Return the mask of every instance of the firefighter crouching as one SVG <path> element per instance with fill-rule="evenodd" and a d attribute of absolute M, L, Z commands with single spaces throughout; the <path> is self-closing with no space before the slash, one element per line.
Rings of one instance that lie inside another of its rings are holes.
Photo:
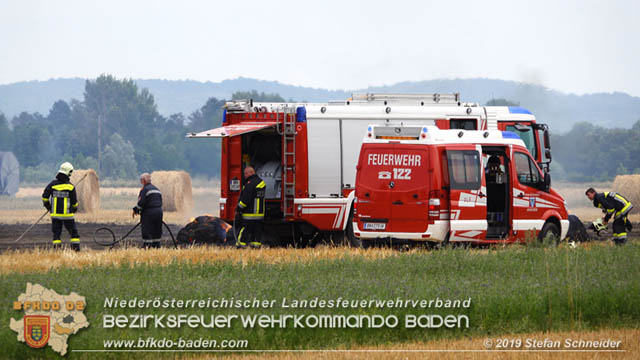
<path fill-rule="evenodd" d="M 144 248 L 159 248 L 162 235 L 163 214 L 162 207 L 162 196 L 160 191 L 151 182 L 151 176 L 147 172 L 140 175 L 140 183 L 143 186 L 139 193 L 137 205 L 133 209 L 132 218 L 139 214 L 141 217 L 141 229 Z"/>
<path fill-rule="evenodd" d="M 631 223 L 628 219 L 629 212 L 633 209 L 633 205 L 623 196 L 614 192 L 597 193 L 594 188 L 588 188 L 585 194 L 593 202 L 594 206 L 602 209 L 606 214 L 603 220 L 603 224 L 606 225 L 611 217 L 615 217 L 612 226 L 614 242 L 618 245 L 624 245 L 627 241 L 627 231 L 631 231 L 632 227 Z"/>
<path fill-rule="evenodd" d="M 54 249 L 60 249 L 62 246 L 61 235 L 63 225 L 69 231 L 71 248 L 75 251 L 80 251 L 80 240 L 77 228 L 74 219 L 74 214 L 78 208 L 78 203 L 76 191 L 74 185 L 70 183 L 70 177 L 73 171 L 73 166 L 68 162 L 64 162 L 60 167 L 55 179 L 47 185 L 42 195 L 43 204 L 50 213 L 52 223 L 53 241 L 53 245 Z"/>
<path fill-rule="evenodd" d="M 244 169 L 245 181 L 236 210 L 236 224 L 240 219 L 241 225 L 235 227 L 241 229 L 237 233 L 236 247 L 246 247 L 248 243 L 252 247 L 260 247 L 261 243 L 260 239 L 263 225 L 265 210 L 265 206 L 264 202 L 266 186 L 265 182 L 257 176 L 253 167 L 249 166 Z"/>

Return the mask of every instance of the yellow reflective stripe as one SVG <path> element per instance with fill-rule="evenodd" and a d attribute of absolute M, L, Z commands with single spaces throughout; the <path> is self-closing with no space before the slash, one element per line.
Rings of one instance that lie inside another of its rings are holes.
<path fill-rule="evenodd" d="M 42 200 L 45 202 L 50 202 L 50 200 L 51 199 L 47 198 L 42 197 Z"/>
<path fill-rule="evenodd" d="M 266 187 L 266 183 L 263 181 L 262 181 L 255 187 L 258 188 L 262 188 Z"/>
<path fill-rule="evenodd" d="M 73 218 L 74 216 L 74 214 L 73 213 L 65 214 L 58 214 L 52 213 L 51 216 L 51 218 Z"/>
<path fill-rule="evenodd" d="M 61 240 L 53 240 L 53 242 L 54 244 L 61 243 Z"/>
<path fill-rule="evenodd" d="M 613 236 L 614 237 L 624 237 L 622 236 L 626 237 L 627 235 L 627 233 L 625 232 L 623 233 L 616 233 L 618 234 L 614 233 Z"/>
<path fill-rule="evenodd" d="M 616 198 L 625 204 L 629 204 L 629 201 L 627 200 L 622 196 L 618 194 L 615 194 L 615 198 Z"/>
<path fill-rule="evenodd" d="M 242 227 L 238 235 L 238 243 L 241 245 L 246 245 L 246 244 L 241 242 L 242 236 L 243 233 L 245 228 L 243 227 Z"/>
<path fill-rule="evenodd" d="M 71 206 L 74 207 L 74 208 L 79 206 L 79 204 L 77 201 L 76 203 Z"/>
<path fill-rule="evenodd" d="M 63 214 L 67 214 L 68 212 L 68 198 L 64 198 L 63 207 Z"/>
<path fill-rule="evenodd" d="M 52 189 L 60 191 L 62 191 L 66 190 L 71 191 L 74 189 L 74 185 L 70 184 L 60 184 L 52 186 Z"/>
<path fill-rule="evenodd" d="M 631 206 L 631 203 L 629 202 L 627 202 L 625 206 L 620 210 L 621 213 L 625 213 Z"/>
<path fill-rule="evenodd" d="M 609 213 L 612 213 L 616 210 L 614 209 L 607 209 L 608 214 Z"/>
<path fill-rule="evenodd" d="M 263 218 L 264 216 L 264 214 L 248 214 L 244 213 L 246 214 L 242 214 L 243 218 L 247 217 L 248 218 L 259 218 L 257 217 Z"/>
<path fill-rule="evenodd" d="M 56 197 L 53 198 L 54 202 L 53 200 L 53 205 L 52 210 L 53 208 L 52 214 L 55 214 L 57 210 L 57 206 L 58 198 Z"/>
<path fill-rule="evenodd" d="M 72 238 L 71 237 L 70 242 L 80 242 L 80 239 L 78 238 Z"/>
<path fill-rule="evenodd" d="M 243 208 L 247 206 L 244 202 L 240 201 L 239 203 L 239 207 L 240 206 Z"/>

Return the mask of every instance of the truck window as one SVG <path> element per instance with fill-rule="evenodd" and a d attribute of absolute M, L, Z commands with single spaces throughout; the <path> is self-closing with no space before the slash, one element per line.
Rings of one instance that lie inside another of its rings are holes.
<path fill-rule="evenodd" d="M 537 187 L 540 182 L 540 174 L 538 169 L 533 161 L 527 154 L 520 152 L 515 152 L 514 157 L 516 169 L 517 177 L 519 182 L 524 185 L 533 187 Z"/>
<path fill-rule="evenodd" d="M 522 139 L 525 144 L 525 146 L 529 152 L 532 156 L 537 157 L 537 148 L 535 138 L 535 132 L 530 126 L 526 126 L 530 129 L 527 131 L 518 131 L 514 125 L 507 125 L 505 128 L 506 131 L 514 132 Z M 525 125 L 520 125 L 523 126 Z"/>
<path fill-rule="evenodd" d="M 451 119 L 450 122 L 450 129 L 475 130 L 477 130 L 477 120 L 475 119 Z"/>
<path fill-rule="evenodd" d="M 478 151 L 466 150 L 447 150 L 447 161 L 449 169 L 450 187 L 452 189 L 464 190 L 479 189 L 481 184 L 480 157 Z"/>

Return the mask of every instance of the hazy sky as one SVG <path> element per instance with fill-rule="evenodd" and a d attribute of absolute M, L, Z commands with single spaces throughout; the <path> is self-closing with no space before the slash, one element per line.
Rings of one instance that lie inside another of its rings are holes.
<path fill-rule="evenodd" d="M 401 1 L 188 1 L 142 1 L 96 0 L 64 1 L 0 0 L 0 83 L 67 77 L 95 77 L 105 72 L 119 77 L 181 79 L 216 81 L 243 76 L 298 85 L 337 89 L 347 89 L 440 78 L 493 78 L 537 83 L 563 92 L 582 93 L 621 91 L 640 97 L 640 1 L 489 1 Z"/>

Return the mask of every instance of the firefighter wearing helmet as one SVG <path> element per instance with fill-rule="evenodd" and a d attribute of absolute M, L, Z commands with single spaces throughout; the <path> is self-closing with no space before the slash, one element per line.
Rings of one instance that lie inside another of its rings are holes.
<path fill-rule="evenodd" d="M 499 157 L 495 155 L 489 157 L 487 163 L 487 167 L 486 172 L 487 182 L 497 184 L 503 184 L 505 180 L 504 177 L 505 175 L 501 168 L 501 161 Z"/>
<path fill-rule="evenodd" d="M 48 184 L 42 195 L 43 204 L 50 213 L 52 223 L 53 241 L 54 250 L 62 247 L 61 234 L 63 225 L 69 231 L 71 248 L 75 251 L 80 251 L 80 240 L 73 214 L 78 210 L 78 201 L 75 187 L 70 181 L 70 177 L 73 171 L 73 166 L 68 162 L 64 162 L 60 167 L 55 179 Z"/>
<path fill-rule="evenodd" d="M 632 227 L 631 223 L 627 217 L 629 213 L 633 208 L 633 205 L 623 196 L 614 192 L 597 193 L 594 188 L 588 188 L 585 194 L 593 202 L 594 206 L 603 210 L 606 214 L 601 223 L 606 226 L 610 218 L 613 216 L 614 220 L 612 227 L 613 233 L 613 239 L 616 245 L 624 245 L 627 241 L 627 231 L 631 231 Z"/>
<path fill-rule="evenodd" d="M 255 169 L 248 165 L 244 170 L 245 181 L 236 210 L 236 224 L 239 219 L 241 223 L 239 232 L 235 233 L 237 237 L 236 246 L 240 248 L 246 247 L 248 243 L 252 247 L 261 247 L 260 241 L 265 211 L 265 205 L 264 201 L 265 197 L 266 183 L 255 173 Z M 233 232 L 237 231 L 234 227 Z"/>

